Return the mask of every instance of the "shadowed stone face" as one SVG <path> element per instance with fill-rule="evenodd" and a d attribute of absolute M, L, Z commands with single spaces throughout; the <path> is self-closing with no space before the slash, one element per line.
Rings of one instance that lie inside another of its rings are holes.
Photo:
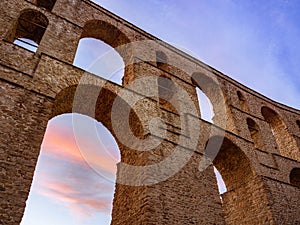
<path fill-rule="evenodd" d="M 44 8 L 50 11 L 51 11 L 54 6 L 56 2 L 56 0 L 37 0 L 37 6 Z"/>
<path fill-rule="evenodd" d="M 26 10 L 21 13 L 19 18 L 18 19 L 16 30 L 14 35 L 14 39 L 21 38 L 26 38 L 32 40 L 36 43 L 39 44 L 45 32 L 48 25 L 48 19 L 41 13 L 37 11 L 33 10 Z"/>
<path fill-rule="evenodd" d="M 291 184 L 299 188 L 300 188 L 300 168 L 296 168 L 292 169 L 292 170 L 290 174 L 290 180 Z"/>

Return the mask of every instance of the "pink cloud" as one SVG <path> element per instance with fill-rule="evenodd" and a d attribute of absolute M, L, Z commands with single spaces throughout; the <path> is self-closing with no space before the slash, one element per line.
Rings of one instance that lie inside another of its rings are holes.
<path fill-rule="evenodd" d="M 116 165 L 119 160 L 115 153 L 120 150 L 116 149 L 112 149 L 113 145 L 108 146 L 104 146 L 101 141 L 97 140 L 94 135 L 94 137 L 90 137 L 81 135 L 76 137 L 73 132 L 72 126 L 61 126 L 61 124 L 51 123 L 46 132 L 42 146 L 42 152 L 50 155 L 57 158 L 70 162 L 88 166 L 87 164 L 98 171 L 104 170 L 105 171 L 112 174 L 116 174 Z M 104 131 L 101 128 L 100 131 Z"/>
<path fill-rule="evenodd" d="M 48 160 L 51 162 L 47 162 L 52 166 L 57 168 L 53 171 L 45 169 L 36 171 L 36 180 L 33 191 L 39 194 L 47 197 L 53 202 L 57 204 L 62 205 L 70 210 L 71 214 L 78 216 L 81 220 L 97 212 L 101 212 L 109 214 L 111 209 L 113 192 L 114 190 L 114 184 L 104 179 L 95 173 L 88 167 L 83 167 L 80 165 L 72 163 L 61 163 L 50 158 L 44 158 L 44 160 Z"/>
<path fill-rule="evenodd" d="M 82 189 L 78 183 L 83 181 L 78 180 L 75 182 L 67 184 L 62 181 L 48 177 L 44 182 L 37 187 L 36 192 L 39 194 L 47 197 L 57 204 L 63 205 L 68 208 L 72 214 L 82 216 L 80 217 L 90 216 L 94 212 L 99 212 L 110 213 L 111 205 L 112 204 L 111 193 L 113 191 L 113 187 L 109 184 L 91 182 L 88 184 L 90 187 L 86 189 Z"/>
<path fill-rule="evenodd" d="M 79 149 L 74 136 L 71 122 L 66 116 L 63 122 L 55 119 L 49 123 L 44 139 L 37 169 L 35 175 L 35 181 L 33 187 L 33 191 L 41 195 L 48 197 L 51 201 L 64 206 L 69 209 L 72 214 L 79 216 L 81 220 L 92 215 L 96 212 L 103 212 L 109 214 L 112 207 L 112 199 L 114 188 L 114 179 L 112 183 L 100 175 L 99 172 L 110 174 L 110 177 L 114 178 L 116 173 L 116 164 L 117 160 L 108 151 L 103 145 L 97 146 L 98 142 L 87 136 L 80 136 L 80 146 L 87 149 Z"/>

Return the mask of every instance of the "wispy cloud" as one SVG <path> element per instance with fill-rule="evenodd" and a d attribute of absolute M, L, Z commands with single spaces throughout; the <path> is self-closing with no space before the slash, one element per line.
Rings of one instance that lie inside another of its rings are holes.
<path fill-rule="evenodd" d="M 47 197 L 56 204 L 62 205 L 69 209 L 72 215 L 76 216 L 80 219 L 91 216 L 97 212 L 101 212 L 110 214 L 112 202 L 113 184 L 103 179 L 95 174 L 91 174 L 91 171 L 80 166 L 68 165 L 67 172 L 65 167 L 61 177 L 59 177 L 55 174 L 49 173 L 42 173 L 37 176 L 39 181 L 32 191 L 34 191 L 39 194 Z M 57 167 L 57 164 L 52 165 Z"/>
<path fill-rule="evenodd" d="M 57 204 L 67 207 L 73 215 L 77 215 L 81 219 L 91 216 L 96 212 L 110 213 L 112 206 L 112 202 L 114 187 L 114 180 L 116 172 L 116 165 L 117 159 L 111 156 L 116 153 L 107 154 L 108 149 L 103 146 L 99 146 L 99 140 L 93 139 L 100 136 L 89 136 L 87 131 L 87 136 L 80 135 L 80 150 L 78 143 L 74 135 L 72 123 L 74 116 L 69 115 L 56 118 L 49 123 L 44 139 L 33 186 L 33 191 L 48 198 Z M 99 125 L 98 129 L 104 136 L 108 136 L 107 131 Z M 77 119 L 86 119 L 84 116 L 76 115 Z M 111 143 L 110 148 L 117 147 L 116 144 Z M 114 142 L 112 136 L 110 142 Z M 111 149 L 117 152 L 118 149 Z M 89 150 L 81 149 L 85 147 Z"/>
<path fill-rule="evenodd" d="M 70 115 L 57 118 L 49 123 L 42 146 L 42 153 L 70 163 L 76 163 L 85 166 L 90 166 L 96 169 L 102 169 L 109 173 L 114 174 L 116 173 L 116 164 L 119 160 L 119 152 L 118 147 L 114 139 L 104 126 L 90 118 L 89 117 L 77 114 Z M 76 123 L 76 127 L 72 126 Z"/>

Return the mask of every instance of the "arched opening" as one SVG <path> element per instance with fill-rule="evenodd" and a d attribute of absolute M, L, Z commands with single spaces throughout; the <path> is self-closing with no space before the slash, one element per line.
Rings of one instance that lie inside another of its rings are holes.
<path fill-rule="evenodd" d="M 263 108 L 262 106 L 261 112 L 265 120 L 269 125 L 272 132 L 275 138 L 279 151 L 282 155 L 299 161 L 300 159 L 300 153 L 295 140 L 289 133 L 288 129 L 284 122 L 277 113 L 273 110 L 269 108 L 264 106 Z"/>
<path fill-rule="evenodd" d="M 237 95 L 238 97 L 241 110 L 246 111 L 244 112 L 248 112 L 248 108 L 247 104 L 246 99 L 242 93 L 240 92 L 242 91 L 237 91 Z"/>
<path fill-rule="evenodd" d="M 252 168 L 251 162 L 244 152 L 239 147 L 226 137 L 224 138 L 220 136 L 211 137 L 207 143 L 205 155 L 208 157 L 213 157 L 216 150 L 219 152 L 216 157 L 211 159 L 213 162 L 218 183 L 223 180 L 225 184 L 219 184 L 219 193 L 220 191 L 220 186 L 223 189 L 221 194 L 222 206 L 225 216 L 226 224 L 237 224 L 236 218 L 239 218 L 238 224 L 252 224 L 258 216 L 258 212 L 261 213 L 260 210 L 264 212 L 265 218 L 258 218 L 263 223 L 267 217 L 267 208 L 263 199 L 265 196 L 261 179 L 257 176 Z"/>
<path fill-rule="evenodd" d="M 225 183 L 220 173 L 216 167 L 214 165 L 213 169 L 214 167 L 214 172 L 216 176 L 217 183 L 220 196 L 220 197 L 222 201 L 222 197 L 221 197 L 223 193 L 225 193 L 227 190 Z"/>
<path fill-rule="evenodd" d="M 196 90 L 199 108 L 200 108 L 200 115 L 202 119 L 211 123 L 215 123 L 222 126 L 222 122 L 220 121 L 225 121 L 223 117 L 226 109 L 224 107 L 222 100 L 222 96 L 223 96 L 219 87 L 216 82 L 207 76 L 201 73 L 192 73 L 192 83 L 196 86 Z"/>
<path fill-rule="evenodd" d="M 28 50 L 34 52 L 36 52 L 38 48 L 38 44 L 35 42 L 29 39 L 25 38 L 19 38 L 15 40 L 14 43 L 15 44 Z"/>
<path fill-rule="evenodd" d="M 175 85 L 172 80 L 164 76 L 159 76 L 158 79 L 158 94 L 160 99 L 163 100 L 171 100 L 174 94 Z"/>
<path fill-rule="evenodd" d="M 252 167 L 248 158 L 242 150 L 240 149 L 228 139 L 224 138 L 222 145 L 216 157 L 213 161 L 214 166 L 215 166 L 222 176 L 223 180 L 226 185 L 227 191 L 231 191 L 242 186 L 252 179 L 253 175 Z M 212 142 L 216 142 L 220 140 L 219 137 L 214 137 L 209 140 Z"/>
<path fill-rule="evenodd" d="M 300 129 L 300 120 L 297 120 L 296 123 L 299 129 Z"/>
<path fill-rule="evenodd" d="M 82 38 L 79 43 L 74 61 L 74 65 L 96 75 L 97 75 L 120 85 L 122 85 L 122 80 L 124 76 L 124 70 L 125 66 L 122 58 L 117 51 L 114 50 L 111 46 L 100 40 L 93 38 Z"/>
<path fill-rule="evenodd" d="M 119 117 L 115 122 L 118 126 L 118 130 L 113 129 L 111 116 L 112 112 L 112 107 L 118 97 L 114 91 L 103 87 L 100 91 L 98 86 L 88 85 L 74 85 L 61 90 L 56 96 L 52 108 L 52 113 L 53 121 L 62 119 L 64 124 L 58 124 L 50 136 L 49 150 L 52 158 L 61 160 L 57 163 L 53 161 L 43 166 L 47 169 L 51 169 L 54 171 L 47 181 L 47 176 L 40 176 L 42 180 L 43 189 L 56 203 L 59 203 L 64 206 L 46 205 L 43 198 L 35 199 L 40 205 L 33 210 L 30 218 L 25 216 L 22 225 L 33 225 L 32 220 L 50 218 L 46 221 L 34 223 L 37 224 L 83 224 L 83 219 L 90 224 L 110 224 L 111 219 L 119 220 L 126 219 L 126 207 L 120 207 L 120 202 L 134 209 L 134 207 L 140 207 L 134 198 L 122 198 L 124 189 L 131 191 L 142 192 L 141 188 L 127 187 L 119 183 L 115 183 L 116 162 L 120 160 L 119 153 L 121 156 L 122 162 L 134 165 L 141 162 L 131 155 L 137 155 L 136 151 L 132 151 L 119 141 L 123 135 L 129 134 L 128 128 L 137 136 L 143 132 L 141 124 L 138 117 L 134 112 L 130 111 L 129 118 L 125 118 L 124 113 L 132 108 L 124 101 L 120 100 L 116 105 Z M 113 204 L 117 205 L 114 210 L 118 216 L 111 216 L 112 195 L 114 197 Z M 43 213 L 57 212 L 55 215 L 42 217 L 40 215 L 43 208 Z M 125 127 L 126 119 L 129 120 L 129 128 Z M 66 116 L 58 116 L 66 113 L 74 113 Z M 48 127 L 52 127 L 54 122 L 50 121 Z M 39 164 L 44 162 L 39 158 Z M 26 215 L 31 215 L 27 209 Z M 43 158 L 43 151 L 39 156 Z M 47 150 L 45 156 L 49 157 Z M 96 97 L 95 102 L 91 99 Z M 57 173 L 59 178 L 55 177 Z M 64 136 L 67 132 L 68 136 Z M 69 123 L 64 120 L 69 120 Z M 37 178 L 35 183 L 38 183 Z"/>
<path fill-rule="evenodd" d="M 200 114 L 201 118 L 202 119 L 208 122 L 213 123 L 213 119 L 214 115 L 213 107 L 209 99 L 203 92 L 199 87 L 196 87 L 196 90 L 198 102 L 200 110 Z"/>
<path fill-rule="evenodd" d="M 169 78 L 163 75 L 162 75 L 158 77 L 157 82 L 158 86 L 158 90 L 159 104 L 164 108 L 172 112 L 177 113 L 176 107 L 174 104 L 174 102 L 171 103 L 171 102 L 176 90 L 176 87 L 173 81 Z"/>
<path fill-rule="evenodd" d="M 111 218 L 113 197 L 115 186 L 116 173 L 117 169 L 116 165 L 120 160 L 118 145 L 111 134 L 102 124 L 91 118 L 80 114 L 64 114 L 54 118 L 49 121 L 44 138 L 35 172 L 34 179 L 21 225 L 46 224 L 44 225 L 61 224 L 70 225 L 86 223 L 91 224 L 95 224 L 101 222 L 101 224 L 110 224 Z M 93 133 L 88 126 L 81 126 L 79 131 L 74 134 L 74 129 L 78 129 L 74 124 L 74 120 L 83 124 L 92 124 L 96 127 L 97 133 Z"/>
<path fill-rule="evenodd" d="M 161 75 L 157 78 L 158 92 L 159 104 L 164 108 L 172 112 L 177 113 L 176 106 L 170 102 L 174 95 L 176 90 L 175 89 L 176 87 L 174 83 L 167 73 L 163 72 L 167 70 L 168 66 L 168 58 L 166 54 L 164 52 L 160 51 L 156 51 L 156 62 L 157 68 L 161 69 L 159 70 L 165 70 L 160 72 Z"/>
<path fill-rule="evenodd" d="M 247 123 L 250 134 L 252 139 L 254 143 L 255 148 L 262 150 L 264 149 L 264 144 L 263 140 L 261 136 L 261 132 L 259 127 L 253 119 L 249 118 L 247 118 Z"/>
<path fill-rule="evenodd" d="M 168 58 L 166 54 L 164 52 L 160 51 L 156 51 L 156 63 L 158 68 L 164 70 L 168 69 L 167 68 L 168 62 Z"/>
<path fill-rule="evenodd" d="M 56 0 L 37 0 L 37 5 L 38 7 L 42 7 L 50 11 L 52 11 L 53 8 L 56 2 Z"/>
<path fill-rule="evenodd" d="M 131 51 L 126 44 L 131 42 L 123 32 L 122 32 L 116 27 L 106 22 L 98 20 L 91 20 L 84 25 L 79 44 L 78 49 L 76 53 L 74 64 L 81 67 L 89 72 L 95 73 L 121 85 L 128 83 L 129 80 L 132 79 L 128 73 L 127 75 L 128 68 L 124 66 L 131 60 Z M 126 74 L 125 80 L 123 80 L 123 75 Z"/>
<path fill-rule="evenodd" d="M 31 51 L 36 52 L 39 45 L 47 28 L 48 24 L 49 23 L 47 18 L 41 13 L 35 10 L 24 10 L 20 15 L 17 22 L 15 29 L 13 32 L 11 41 L 15 44 L 25 48 Z"/>
<path fill-rule="evenodd" d="M 300 188 L 300 168 L 293 168 L 290 173 L 290 184 L 296 187 Z"/>

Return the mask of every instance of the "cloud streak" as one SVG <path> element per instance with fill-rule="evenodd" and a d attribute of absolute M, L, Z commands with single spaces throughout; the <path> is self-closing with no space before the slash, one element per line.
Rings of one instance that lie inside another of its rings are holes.
<path fill-rule="evenodd" d="M 116 174 L 116 164 L 119 160 L 119 151 L 114 139 L 104 126 L 90 118 L 89 117 L 77 114 L 70 115 L 57 118 L 53 121 L 51 121 L 47 129 L 42 146 L 42 153 L 70 163 L 88 166 L 88 164 L 96 169 L 100 169 L 112 174 Z M 98 126 L 95 130 L 90 131 L 91 127 L 89 126 L 84 127 L 84 124 L 91 124 Z M 75 120 L 81 120 L 82 122 L 74 128 L 73 124 Z M 81 130 L 74 133 L 74 129 Z M 99 135 L 94 133 L 92 132 L 99 132 Z"/>
<path fill-rule="evenodd" d="M 97 135 L 91 137 L 82 135 L 80 136 L 81 148 L 85 147 L 90 148 L 83 154 L 84 149 L 79 148 L 74 135 L 72 122 L 75 117 L 70 115 L 55 118 L 49 124 L 44 139 L 33 186 L 33 191 L 39 194 L 47 197 L 52 201 L 69 209 L 72 215 L 77 215 L 80 220 L 90 217 L 97 212 L 102 212 L 110 215 L 112 207 L 112 202 L 114 187 L 114 182 L 116 171 L 116 165 L 117 159 L 113 157 L 119 149 L 113 149 L 113 153 L 107 153 L 108 149 L 104 146 L 99 146 L 99 140 L 93 140 Z M 114 142 L 114 139 L 107 140 L 107 130 L 99 125 L 98 129 L 105 137 L 107 142 Z M 117 148 L 116 143 L 110 143 L 108 146 Z M 76 119 L 85 119 L 84 116 L 76 115 Z M 106 180 L 105 176 L 109 176 L 110 180 Z"/>
<path fill-rule="evenodd" d="M 78 219 L 84 219 L 93 215 L 94 213 L 99 212 L 110 214 L 111 210 L 113 186 L 112 184 L 102 179 L 95 175 L 91 175 L 89 170 L 81 168 L 80 166 L 68 165 L 68 170 L 73 172 L 71 173 L 76 175 L 71 176 L 63 173 L 64 176 L 58 177 L 57 174 L 45 173 L 39 174 L 40 180 L 39 178 L 39 183 L 35 186 L 34 191 L 39 194 L 48 197 L 50 200 L 59 205 L 62 205 L 69 209 L 72 215 L 78 216 Z M 77 170 L 81 171 L 79 177 Z"/>

